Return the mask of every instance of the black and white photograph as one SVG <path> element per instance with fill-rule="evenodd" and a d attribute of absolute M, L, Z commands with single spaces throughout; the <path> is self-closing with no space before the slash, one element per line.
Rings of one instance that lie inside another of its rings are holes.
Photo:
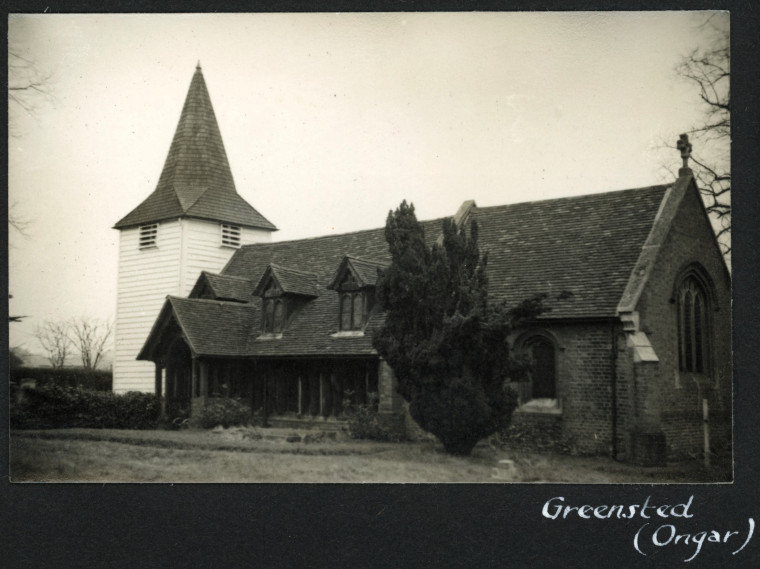
<path fill-rule="evenodd" d="M 732 309 L 730 30 L 728 11 L 564 12 L 157 14 L 9 14 L 8 22 L 8 249 L 11 483 L 362 483 L 531 485 L 731 484 L 734 480 Z"/>

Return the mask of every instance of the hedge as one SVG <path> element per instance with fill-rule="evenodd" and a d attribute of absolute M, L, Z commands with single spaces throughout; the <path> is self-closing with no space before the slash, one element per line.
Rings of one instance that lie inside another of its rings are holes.
<path fill-rule="evenodd" d="M 112 371 L 90 370 L 83 368 L 54 368 L 20 367 L 10 370 L 10 378 L 12 383 L 19 385 L 22 379 L 35 379 L 37 387 L 52 385 L 75 387 L 98 391 L 112 391 Z"/>
<path fill-rule="evenodd" d="M 51 384 L 35 388 L 23 388 L 12 401 L 10 422 L 13 429 L 76 428 L 151 429 L 157 428 L 161 412 L 160 399 L 153 394 L 134 392 L 118 395 L 111 392 L 90 391 L 78 388 Z"/>

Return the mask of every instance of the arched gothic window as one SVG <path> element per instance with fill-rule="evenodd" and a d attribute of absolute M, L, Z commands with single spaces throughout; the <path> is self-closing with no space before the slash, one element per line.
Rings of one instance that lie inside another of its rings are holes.
<path fill-rule="evenodd" d="M 678 287 L 676 296 L 679 364 L 680 371 L 699 373 L 707 373 L 709 366 L 710 342 L 710 326 L 709 309 L 710 301 L 704 281 L 694 273 L 690 273 L 683 279 Z"/>

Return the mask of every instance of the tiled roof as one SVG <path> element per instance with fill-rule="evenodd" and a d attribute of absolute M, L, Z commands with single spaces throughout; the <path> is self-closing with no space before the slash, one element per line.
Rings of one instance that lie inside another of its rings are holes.
<path fill-rule="evenodd" d="M 548 318 L 613 317 L 629 277 L 652 225 L 668 185 L 485 208 L 474 208 L 470 214 L 478 221 L 481 252 L 488 251 L 489 291 L 492 297 L 515 303 L 536 293 L 545 292 L 554 297 L 565 291 L 572 294 L 564 300 L 553 302 L 553 311 L 544 314 Z"/>
<path fill-rule="evenodd" d="M 514 304 L 537 293 L 548 293 L 554 300 L 561 292 L 570 293 L 567 298 L 552 301 L 553 309 L 543 318 L 580 318 L 613 317 L 629 276 L 654 221 L 667 187 L 662 186 L 485 208 L 471 207 L 468 214 L 479 223 L 481 252 L 489 252 L 488 270 L 491 298 Z M 237 250 L 223 272 L 225 276 L 241 277 L 256 283 L 271 264 L 294 267 L 316 274 L 318 297 L 301 305 L 291 319 L 280 338 L 260 338 L 260 299 L 255 296 L 247 311 L 225 313 L 219 318 L 250 317 L 252 322 L 245 345 L 237 354 L 243 356 L 296 356 L 367 355 L 374 354 L 371 344 L 372 331 L 382 325 L 384 315 L 375 307 L 363 335 L 338 335 L 338 293 L 327 289 L 345 258 L 371 260 L 363 265 L 368 271 L 390 261 L 384 228 L 294 241 L 248 245 Z M 440 234 L 441 220 L 423 222 L 428 243 L 432 244 Z M 225 325 L 210 324 L 215 312 L 204 306 L 204 315 L 193 320 L 201 327 L 204 323 L 227 334 Z M 237 325 L 234 343 L 240 346 L 240 334 L 245 327 L 242 321 Z"/>
<path fill-rule="evenodd" d="M 275 230 L 276 228 L 237 193 L 216 119 L 202 73 L 198 66 L 192 79 L 173 140 L 156 189 L 135 209 L 114 225 L 120 229 L 178 217 L 192 217 L 206 219 L 244 226 Z"/>
<path fill-rule="evenodd" d="M 214 274 L 203 270 L 201 274 L 189 296 L 191 299 L 199 296 L 205 285 L 207 286 L 216 300 L 229 300 L 241 302 L 249 302 L 254 293 L 254 285 L 249 279 L 225 275 Z"/>
<path fill-rule="evenodd" d="M 233 356 L 244 353 L 248 337 L 252 326 L 259 327 L 255 307 L 249 304 L 222 302 L 210 300 L 169 297 L 166 301 L 172 305 L 173 313 L 183 330 L 191 348 L 196 355 Z"/>
<path fill-rule="evenodd" d="M 310 297 L 314 297 L 318 296 L 317 274 L 313 273 L 296 270 L 273 264 L 270 264 L 254 289 L 254 293 L 257 297 L 263 295 L 265 287 L 270 278 L 274 278 L 284 294 L 293 294 Z"/>
<path fill-rule="evenodd" d="M 224 274 L 247 277 L 257 281 L 270 264 L 285 266 L 298 266 L 301 270 L 316 273 L 319 296 L 301 306 L 289 322 L 281 337 L 277 339 L 259 337 L 261 299 L 254 299 L 257 323 L 248 340 L 246 355 L 270 356 L 287 355 L 297 356 L 370 355 L 375 353 L 372 347 L 372 331 L 383 323 L 383 315 L 376 310 L 371 314 L 363 336 L 334 336 L 338 329 L 338 294 L 326 288 L 346 255 L 356 258 L 371 259 L 388 264 L 390 257 L 382 228 L 359 232 L 276 243 L 263 243 L 241 247 L 233 256 L 224 270 Z M 441 226 L 441 219 L 423 223 L 428 241 L 432 244 Z"/>
<path fill-rule="evenodd" d="M 379 270 L 388 266 L 388 262 L 384 262 L 374 261 L 346 256 L 335 273 L 334 277 L 327 287 L 328 289 L 332 290 L 336 288 L 346 269 L 350 267 L 353 273 L 357 275 L 358 279 L 358 283 L 360 287 L 375 286 L 379 276 Z"/>

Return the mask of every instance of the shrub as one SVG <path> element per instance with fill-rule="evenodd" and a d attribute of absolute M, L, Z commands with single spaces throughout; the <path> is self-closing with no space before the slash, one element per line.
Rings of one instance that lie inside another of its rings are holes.
<path fill-rule="evenodd" d="M 90 370 L 83 368 L 45 368 L 19 367 L 10 370 L 10 378 L 12 382 L 17 384 L 23 379 L 35 379 L 37 387 L 52 385 L 75 387 L 97 391 L 112 391 L 112 372 L 103 370 Z"/>
<path fill-rule="evenodd" d="M 369 402 L 365 404 L 354 404 L 344 400 L 344 411 L 347 421 L 347 427 L 349 436 L 356 439 L 365 439 L 388 442 L 397 442 L 407 440 L 402 422 L 395 422 L 390 418 L 381 417 L 377 411 L 378 393 L 368 393 Z"/>
<path fill-rule="evenodd" d="M 233 426 L 239 426 L 251 424 L 252 414 L 250 407 L 237 398 L 221 398 L 210 398 L 204 407 L 197 416 L 190 419 L 190 426 L 208 429 L 220 426 L 227 428 Z"/>
<path fill-rule="evenodd" d="M 156 428 L 161 410 L 160 399 L 153 394 L 131 392 L 121 395 L 110 392 L 91 391 L 73 387 L 51 384 L 31 389 L 23 388 L 20 399 L 13 404 L 11 411 L 11 426 L 15 428 L 28 429 L 51 428 L 76 428 L 149 429 Z"/>

